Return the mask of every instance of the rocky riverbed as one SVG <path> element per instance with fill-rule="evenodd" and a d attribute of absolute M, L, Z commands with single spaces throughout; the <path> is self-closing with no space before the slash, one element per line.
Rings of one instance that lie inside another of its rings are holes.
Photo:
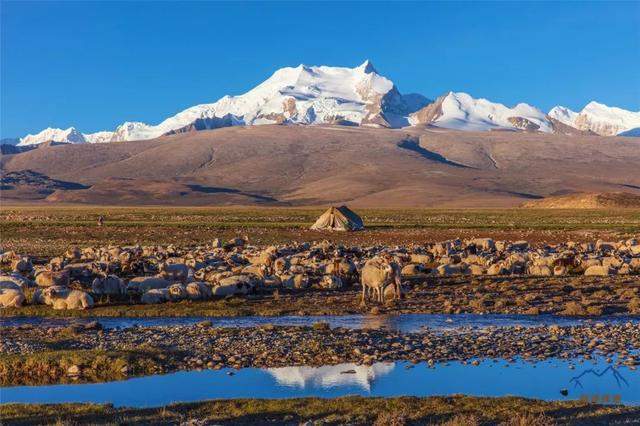
<path fill-rule="evenodd" d="M 382 361 L 400 361 L 436 363 L 457 360 L 473 364 L 484 358 L 539 360 L 548 358 L 587 359 L 599 354 L 614 364 L 623 364 L 633 369 L 640 363 L 640 357 L 634 354 L 640 347 L 640 324 L 622 324 L 600 323 L 576 326 L 501 327 L 478 329 L 468 327 L 442 331 L 426 330 L 420 333 L 403 333 L 381 329 L 361 329 L 331 328 L 325 323 L 318 323 L 311 327 L 266 326 L 249 328 L 216 328 L 206 321 L 192 326 L 136 327 L 125 329 L 103 329 L 98 322 L 87 325 L 63 327 L 35 327 L 31 326 L 5 327 L 0 352 L 0 379 L 3 385 L 27 383 L 51 383 L 74 380 L 94 381 L 124 378 L 128 376 L 205 368 L 276 367 L 298 365 L 330 365 L 347 362 L 366 364 Z"/>

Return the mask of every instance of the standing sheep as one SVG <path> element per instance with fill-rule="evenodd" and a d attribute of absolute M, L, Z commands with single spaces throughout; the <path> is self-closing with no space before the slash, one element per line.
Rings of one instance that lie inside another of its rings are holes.
<path fill-rule="evenodd" d="M 384 303 L 384 288 L 388 285 L 394 285 L 396 290 L 395 293 L 399 297 L 401 294 L 401 273 L 399 265 L 395 262 L 378 258 L 374 258 L 366 262 L 361 273 L 362 295 L 362 303 L 366 305 L 366 294 L 370 288 L 377 296 L 379 302 Z"/>

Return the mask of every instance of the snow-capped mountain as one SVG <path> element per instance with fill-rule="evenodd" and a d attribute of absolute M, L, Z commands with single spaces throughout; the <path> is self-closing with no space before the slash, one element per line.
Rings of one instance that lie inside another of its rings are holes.
<path fill-rule="evenodd" d="M 30 134 L 18 140 L 17 146 L 25 146 L 34 145 L 46 142 L 56 142 L 77 144 L 86 143 L 103 143 L 110 142 L 114 132 L 103 131 L 89 134 L 83 134 L 73 127 L 67 128 L 69 129 L 48 128 L 34 135 Z"/>
<path fill-rule="evenodd" d="M 48 128 L 35 135 L 28 135 L 19 139 L 18 146 L 33 145 L 49 141 L 71 143 L 101 143 L 149 139 L 175 133 L 240 125 L 281 124 L 331 124 L 399 128 L 411 125 L 430 125 L 444 128 L 471 131 L 504 130 L 573 134 L 589 131 L 603 135 L 636 135 L 640 126 L 640 112 L 632 112 L 592 102 L 579 113 L 560 106 L 554 108 L 547 114 L 525 102 L 511 107 L 484 99 L 476 99 L 465 93 L 450 92 L 433 101 L 417 94 L 401 94 L 393 82 L 377 72 L 369 60 L 354 68 L 303 65 L 279 69 L 267 80 L 244 94 L 236 96 L 225 96 L 216 102 L 193 106 L 155 125 L 138 122 L 126 122 L 118 126 L 115 130 L 84 134 L 74 128 L 62 129 Z"/>
<path fill-rule="evenodd" d="M 533 131 L 539 131 L 548 133 L 553 132 L 554 127 L 544 112 L 523 102 L 511 108 L 499 103 L 494 103 L 485 99 L 476 99 L 465 93 L 458 93 L 450 92 L 439 98 L 433 103 L 413 114 L 410 118 L 411 124 L 430 124 L 438 127 L 461 130 L 474 131 L 481 131 L 507 129 Z"/>
<path fill-rule="evenodd" d="M 111 142 L 114 132 L 106 131 L 102 131 L 89 134 L 83 134 L 84 137 L 87 143 L 106 143 Z"/>
<path fill-rule="evenodd" d="M 323 388 L 341 386 L 354 386 L 366 391 L 370 391 L 373 383 L 377 380 L 391 373 L 395 368 L 395 363 L 377 363 L 369 366 L 365 365 L 358 365 L 351 363 L 346 363 L 330 366 L 313 367 L 307 366 L 285 367 L 267 369 L 267 371 L 275 380 L 280 385 L 302 389 Z M 350 374 L 344 374 L 347 370 Z"/>
<path fill-rule="evenodd" d="M 345 124 L 390 127 L 400 127 L 408 125 L 408 115 L 427 104 L 427 99 L 418 95 L 402 96 L 391 81 L 379 75 L 370 62 L 366 62 L 355 68 L 329 67 L 325 66 L 311 67 L 303 65 L 293 68 L 283 68 L 277 71 L 268 79 L 247 93 L 237 96 L 226 96 L 214 103 L 198 105 L 185 110 L 155 126 L 137 122 L 128 122 L 118 127 L 114 133 L 114 140 L 148 139 L 184 129 L 198 130 L 237 125 L 251 125 L 289 123 L 294 124 Z"/>
<path fill-rule="evenodd" d="M 579 114 L 565 107 L 561 106 L 556 106 L 549 111 L 548 115 L 564 124 L 572 126 L 576 119 Z"/>
<path fill-rule="evenodd" d="M 34 145 L 49 141 L 62 142 L 77 144 L 86 142 L 85 136 L 73 127 L 67 129 L 51 128 L 45 129 L 34 135 L 30 134 L 20 139 L 20 142 L 16 145 L 21 146 Z"/>
<path fill-rule="evenodd" d="M 635 129 L 640 128 L 640 112 L 634 112 L 615 107 L 611 107 L 597 102 L 590 102 L 578 113 L 564 107 L 560 106 L 555 107 L 549 111 L 549 116 L 565 124 L 576 128 L 580 130 L 590 131 L 603 136 L 610 136 L 617 135 L 632 136 L 638 133 Z"/>

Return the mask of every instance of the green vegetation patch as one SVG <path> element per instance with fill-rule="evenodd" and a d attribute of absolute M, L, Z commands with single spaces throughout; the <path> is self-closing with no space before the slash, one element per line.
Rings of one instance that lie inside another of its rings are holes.
<path fill-rule="evenodd" d="M 137 376 L 155 374 L 163 371 L 172 358 L 159 350 L 141 347 L 134 351 L 71 350 L 44 351 L 31 354 L 0 355 L 0 386 L 23 385 L 34 385 L 56 383 L 72 383 L 80 381 L 99 382 L 121 380 L 131 376 Z"/>

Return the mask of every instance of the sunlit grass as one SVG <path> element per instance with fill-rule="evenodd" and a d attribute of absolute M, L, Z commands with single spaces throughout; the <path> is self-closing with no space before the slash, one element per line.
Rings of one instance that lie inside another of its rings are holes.
<path fill-rule="evenodd" d="M 389 398 L 368 398 L 355 396 L 330 399 L 314 398 L 279 399 L 252 399 L 218 400 L 143 409 L 115 408 L 109 405 L 89 404 L 10 404 L 0 405 L 0 415 L 7 424 L 52 423 L 59 422 L 79 424 L 130 423 L 160 424 L 179 423 L 195 420 L 225 424 L 297 424 L 309 420 L 316 420 L 324 424 L 385 425 L 426 424 L 456 426 L 460 425 L 493 424 L 515 425 L 526 424 L 534 425 L 569 424 L 608 424 L 613 421 L 624 423 L 637 419 L 640 414 L 639 408 L 590 405 L 579 401 L 549 402 L 512 397 L 494 398 L 482 398 L 463 396 L 419 398 L 411 397 Z"/>

